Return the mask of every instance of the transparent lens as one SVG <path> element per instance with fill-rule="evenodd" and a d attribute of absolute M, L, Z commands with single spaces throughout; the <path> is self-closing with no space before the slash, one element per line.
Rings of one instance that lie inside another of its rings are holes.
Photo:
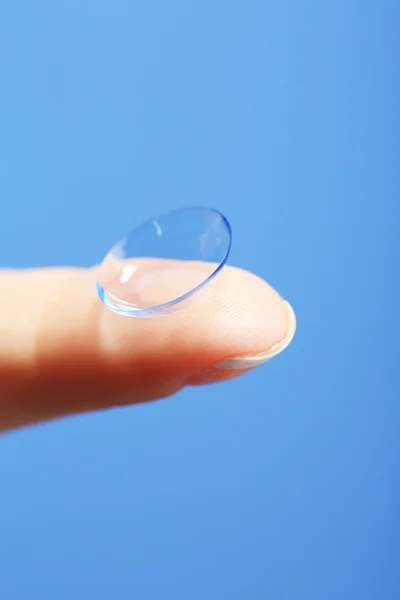
<path fill-rule="evenodd" d="M 144 317 L 154 317 L 178 310 L 199 290 L 209 283 L 225 264 L 229 253 L 231 242 L 231 231 L 229 223 L 223 215 L 216 210 L 205 208 L 188 207 L 172 211 L 141 224 L 113 247 L 103 261 L 98 276 L 97 287 L 100 298 L 111 310 L 127 316 Z"/>

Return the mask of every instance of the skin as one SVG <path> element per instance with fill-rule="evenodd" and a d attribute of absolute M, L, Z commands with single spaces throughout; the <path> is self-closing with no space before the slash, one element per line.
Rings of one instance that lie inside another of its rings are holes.
<path fill-rule="evenodd" d="M 108 310 L 98 298 L 95 286 L 97 268 L 85 269 L 63 268 L 20 271 L 0 270 L 0 432 L 6 432 L 16 428 L 70 415 L 122 406 L 169 397 L 188 385 L 202 385 L 242 375 L 246 370 L 230 371 L 213 368 L 223 359 L 263 353 L 286 337 L 288 330 L 288 315 L 281 296 L 263 280 L 248 272 L 227 266 L 215 279 L 207 292 L 200 295 L 189 307 L 170 315 L 154 319 L 139 319 L 123 317 Z"/>

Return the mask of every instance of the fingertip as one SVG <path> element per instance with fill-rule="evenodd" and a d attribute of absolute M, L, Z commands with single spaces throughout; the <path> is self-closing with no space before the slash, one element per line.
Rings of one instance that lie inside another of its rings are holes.
<path fill-rule="evenodd" d="M 293 308 L 287 301 L 283 301 L 286 312 L 286 333 L 283 338 L 261 352 L 242 355 L 238 355 L 225 358 L 216 364 L 203 370 L 188 379 L 187 383 L 190 385 L 200 385 L 220 382 L 235 378 L 268 362 L 283 352 L 293 340 L 296 329 L 296 317 Z"/>

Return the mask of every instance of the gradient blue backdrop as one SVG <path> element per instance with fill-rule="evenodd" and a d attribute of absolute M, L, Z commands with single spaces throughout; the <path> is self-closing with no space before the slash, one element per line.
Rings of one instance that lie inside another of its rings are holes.
<path fill-rule="evenodd" d="M 13 267 L 96 263 L 127 228 L 158 211 L 189 204 L 213 205 L 229 217 L 235 234 L 231 262 L 262 275 L 294 304 L 298 318 L 298 334 L 290 349 L 270 364 L 236 381 L 213 387 L 186 390 L 170 401 L 63 421 L 3 437 L 0 441 L 0 598 L 8 599 L 134 598 L 283 600 L 290 599 L 394 599 L 400 591 L 395 554 L 399 549 L 399 423 L 396 333 L 398 184 L 395 160 L 398 150 L 396 40 L 400 12 L 397 0 L 293 0 L 45 1 L 4 2 L 0 10 L 1 119 L 0 142 L 0 263 Z"/>

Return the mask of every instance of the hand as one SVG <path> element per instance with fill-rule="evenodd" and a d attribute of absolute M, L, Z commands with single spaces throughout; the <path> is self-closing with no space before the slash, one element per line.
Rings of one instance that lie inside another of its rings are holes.
<path fill-rule="evenodd" d="M 20 271 L 0 270 L 0 288 L 2 292 L 0 303 L 0 431 L 72 414 L 120 406 L 168 397 L 188 385 L 206 384 L 234 377 L 268 360 L 283 350 L 292 339 L 295 329 L 294 312 L 269 285 L 254 275 L 232 267 L 226 267 L 215 279 L 210 293 L 199 297 L 190 307 L 179 312 L 155 319 L 135 319 L 114 314 L 103 305 L 95 292 L 96 268 L 86 270 L 69 268 Z"/>

